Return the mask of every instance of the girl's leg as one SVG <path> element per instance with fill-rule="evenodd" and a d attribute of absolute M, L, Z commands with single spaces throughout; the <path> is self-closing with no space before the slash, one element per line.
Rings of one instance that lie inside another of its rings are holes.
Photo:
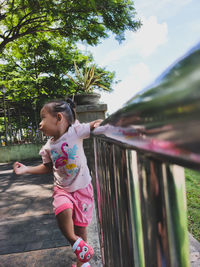
<path fill-rule="evenodd" d="M 76 235 L 80 237 L 86 242 L 87 242 L 87 228 L 85 227 L 78 226 L 74 225 L 74 231 Z"/>
<path fill-rule="evenodd" d="M 74 230 L 76 235 L 81 237 L 86 243 L 87 241 L 87 229 L 86 227 L 82 227 L 74 225 Z M 77 267 L 79 267 L 83 265 L 84 264 L 77 259 Z"/>
<path fill-rule="evenodd" d="M 56 217 L 58 224 L 59 227 L 62 233 L 70 243 L 73 247 L 73 245 L 78 238 L 81 237 L 86 243 L 87 239 L 87 232 L 86 227 L 84 227 L 74 226 L 72 218 L 72 209 L 66 209 L 57 215 Z M 82 262 L 77 259 L 77 267 L 81 267 L 83 264 L 83 262 Z"/>
<path fill-rule="evenodd" d="M 73 210 L 71 209 L 66 209 L 57 215 L 56 217 L 58 224 L 59 227 L 62 233 L 70 243 L 73 247 L 74 242 L 78 239 L 79 236 L 76 235 L 74 231 L 74 226 L 72 218 L 72 214 Z"/>

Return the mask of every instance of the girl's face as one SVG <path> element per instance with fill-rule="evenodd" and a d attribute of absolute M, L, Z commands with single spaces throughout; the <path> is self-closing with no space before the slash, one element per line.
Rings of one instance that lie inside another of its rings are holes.
<path fill-rule="evenodd" d="M 57 117 L 51 115 L 45 107 L 43 108 L 42 109 L 40 115 L 41 116 L 40 129 L 46 136 L 56 136 L 58 131 L 57 127 L 58 119 Z"/>

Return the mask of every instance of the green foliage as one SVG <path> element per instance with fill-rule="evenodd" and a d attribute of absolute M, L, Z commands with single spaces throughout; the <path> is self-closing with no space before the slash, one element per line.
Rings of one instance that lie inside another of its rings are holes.
<path fill-rule="evenodd" d="M 56 98 L 62 98 L 69 94 L 71 94 L 77 90 L 77 85 L 67 78 L 66 73 L 74 73 L 73 62 L 75 61 L 81 70 L 87 61 L 92 64 L 93 59 L 91 55 L 84 55 L 76 48 L 76 41 L 85 41 L 91 45 L 96 45 L 100 39 L 108 37 L 110 33 L 114 33 L 118 41 L 123 41 L 125 30 L 131 30 L 136 31 L 141 25 L 140 21 L 135 19 L 135 12 L 133 1 L 129 0 L 82 0 L 78 1 L 70 0 L 2 0 L 0 3 L 0 51 L 1 55 L 0 68 L 0 85 L 7 87 L 6 98 L 15 103 L 15 110 L 19 111 L 18 117 L 14 118 L 12 122 L 13 130 L 17 131 L 24 128 L 33 121 L 34 123 L 31 127 L 37 130 L 37 125 L 39 121 L 39 111 L 44 102 L 49 99 Z M 93 86 L 88 86 L 89 90 L 96 88 L 106 90 L 106 88 L 110 90 L 114 79 L 115 74 L 95 65 L 89 76 L 93 73 L 93 77 L 90 82 Z"/>
<path fill-rule="evenodd" d="M 90 66 L 88 66 L 88 62 L 86 60 L 85 67 L 84 65 L 82 69 L 79 69 L 75 61 L 74 60 L 75 77 L 76 78 L 74 78 L 68 74 L 65 75 L 71 80 L 74 85 L 73 92 L 75 94 L 82 94 L 93 93 L 94 89 L 109 91 L 111 91 L 111 87 L 110 87 L 114 77 L 114 73 L 110 73 L 106 71 L 103 69 L 97 69 L 95 63 Z"/>
<path fill-rule="evenodd" d="M 64 38 L 56 36 L 53 39 L 50 33 L 45 35 L 38 33 L 28 37 L 24 37 L 8 45 L 2 54 L 3 61 L 0 65 L 0 77 L 1 75 L 0 86 L 6 86 L 6 97 L 14 102 L 17 110 L 21 110 L 22 121 L 20 124 L 18 117 L 13 122 L 16 129 L 20 129 L 23 126 L 28 125 L 32 122 L 34 122 L 33 128 L 37 129 L 36 124 L 40 121 L 39 116 L 40 110 L 44 103 L 49 99 L 62 98 L 62 99 L 74 93 L 76 89 L 76 85 L 69 80 L 65 74 L 74 70 L 73 62 L 76 61 L 80 68 L 85 65 L 85 61 L 92 62 L 92 55 L 85 55 L 80 52 L 74 44 L 67 42 Z M 114 73 L 110 72 L 96 66 L 96 71 L 97 75 L 102 76 L 102 81 L 101 86 L 110 86 L 112 84 L 114 77 Z"/>
<path fill-rule="evenodd" d="M 3 135 L 4 129 L 4 118 L 1 118 L 0 116 L 0 135 Z"/>
<path fill-rule="evenodd" d="M 188 210 L 188 225 L 189 231 L 199 242 L 200 240 L 200 173 L 196 171 L 185 169 L 186 185 L 187 204 Z"/>
<path fill-rule="evenodd" d="M 65 74 L 74 70 L 73 63 L 75 60 L 82 69 L 88 61 L 92 62 L 92 56 L 90 55 L 85 56 L 77 49 L 75 45 L 68 43 L 62 37 L 56 37 L 52 40 L 51 35 L 36 34 L 28 38 L 24 37 L 8 46 L 8 47 L 3 54 L 3 62 L 0 66 L 0 74 L 2 78 L 0 85 L 6 86 L 7 90 L 7 96 L 14 101 L 24 101 L 22 100 L 30 101 L 32 105 L 39 105 L 40 107 L 45 99 L 62 98 L 69 94 L 72 94 L 76 89 L 76 85 L 69 80 Z M 105 70 L 96 66 L 90 83 L 97 87 L 97 85 L 105 90 L 109 87 L 110 88 L 114 78 L 114 73 Z M 101 83 L 99 80 L 101 77 Z"/>
<path fill-rule="evenodd" d="M 20 101 L 24 99 L 30 99 L 33 105 L 44 98 L 54 98 L 64 96 L 68 93 L 68 84 L 64 74 L 66 72 L 70 69 L 73 64 L 73 59 L 84 60 L 85 56 L 80 53 L 74 45 L 67 44 L 64 39 L 59 37 L 52 39 L 51 36 L 44 36 L 38 33 L 37 36 L 27 37 L 21 39 L 10 46 L 8 48 L 3 55 L 4 63 L 0 65 L 0 74 L 3 78 L 1 82 L 3 84 L 7 87 L 7 94 L 15 101 Z"/>
<path fill-rule="evenodd" d="M 118 40 L 120 41 L 124 39 L 124 32 L 126 29 L 136 31 L 141 25 L 140 21 L 135 19 L 135 11 L 133 1 L 129 0 L 81 0 L 77 1 L 69 0 L 14 0 L 2 0 L 0 4 L 0 51 L 9 43 L 24 36 L 31 35 L 38 32 L 44 33 L 49 32 L 65 37 L 70 41 L 77 42 L 75 41 L 84 40 L 93 45 L 97 44 L 100 38 L 107 38 L 109 32 L 113 32 Z"/>

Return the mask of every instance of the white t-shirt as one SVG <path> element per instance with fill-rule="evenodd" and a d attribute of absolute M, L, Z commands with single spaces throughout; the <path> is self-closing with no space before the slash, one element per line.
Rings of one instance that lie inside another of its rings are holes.
<path fill-rule="evenodd" d="M 84 188 L 91 182 L 91 178 L 87 164 L 87 160 L 84 152 L 83 145 L 83 139 L 89 138 L 90 134 L 90 123 L 79 123 L 77 120 L 73 125 L 69 127 L 68 131 L 55 141 L 51 137 L 47 142 L 42 148 L 39 153 L 42 156 L 43 164 L 53 162 L 54 185 L 64 189 L 68 192 L 73 192 L 80 189 Z"/>

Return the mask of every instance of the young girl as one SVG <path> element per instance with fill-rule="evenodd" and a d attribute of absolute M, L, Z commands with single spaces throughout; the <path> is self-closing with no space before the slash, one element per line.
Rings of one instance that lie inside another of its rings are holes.
<path fill-rule="evenodd" d="M 53 171 L 54 177 L 53 207 L 60 230 L 70 243 L 74 252 L 77 257 L 77 267 L 81 267 L 91 266 L 88 262 L 91 258 L 93 254 L 93 249 L 90 245 L 86 243 L 87 239 L 87 233 L 86 228 L 91 221 L 92 217 L 93 203 L 93 190 L 91 182 L 91 178 L 83 148 L 83 139 L 88 138 L 90 134 L 90 130 L 99 126 L 101 120 L 93 121 L 89 123 L 79 123 L 76 119 L 75 110 L 74 112 L 75 105 L 69 98 L 68 101 L 53 101 L 45 104 L 41 111 L 41 115 L 40 130 L 47 136 L 52 136 L 40 151 L 43 163 L 33 167 L 24 165 L 18 162 L 14 163 L 14 170 L 16 174 L 44 174 Z"/>

